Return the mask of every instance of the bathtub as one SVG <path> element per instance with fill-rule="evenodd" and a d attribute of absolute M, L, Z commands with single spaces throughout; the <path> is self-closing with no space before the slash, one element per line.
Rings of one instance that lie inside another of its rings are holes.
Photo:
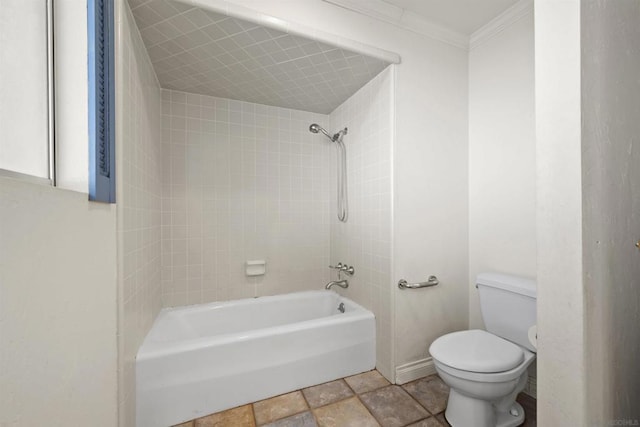
<path fill-rule="evenodd" d="M 137 427 L 166 427 L 216 412 L 302 388 L 370 370 L 375 367 L 375 319 L 371 312 L 334 292 L 323 290 L 164 309 L 159 314 L 138 352 L 136 363 L 136 407 Z M 339 309 L 342 303 L 344 308 L 344 314 Z"/>

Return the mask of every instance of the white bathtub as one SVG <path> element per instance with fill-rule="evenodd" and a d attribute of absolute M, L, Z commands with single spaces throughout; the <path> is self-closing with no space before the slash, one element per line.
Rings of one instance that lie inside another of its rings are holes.
<path fill-rule="evenodd" d="M 313 385 L 370 370 L 375 367 L 375 319 L 371 312 L 332 291 L 322 290 L 166 309 L 161 311 L 138 352 L 136 364 L 137 427 L 166 427 L 219 411 Z M 338 308 L 342 302 L 346 311 L 342 314 Z"/>

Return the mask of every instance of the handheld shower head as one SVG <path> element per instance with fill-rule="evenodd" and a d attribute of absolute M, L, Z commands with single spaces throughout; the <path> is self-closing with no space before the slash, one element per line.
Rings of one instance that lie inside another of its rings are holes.
<path fill-rule="evenodd" d="M 309 131 L 316 134 L 320 132 L 322 133 L 334 143 L 335 143 L 338 150 L 338 162 L 337 197 L 338 219 L 342 222 L 346 222 L 348 214 L 347 185 L 346 158 L 346 148 L 342 140 L 343 136 L 347 134 L 348 130 L 346 127 L 332 136 L 326 130 L 316 123 L 314 123 L 309 126 Z"/>
<path fill-rule="evenodd" d="M 310 125 L 309 130 L 310 132 L 314 133 L 318 134 L 316 133 L 322 132 L 324 135 L 333 140 L 332 136 L 323 128 L 317 124 L 315 123 Z"/>

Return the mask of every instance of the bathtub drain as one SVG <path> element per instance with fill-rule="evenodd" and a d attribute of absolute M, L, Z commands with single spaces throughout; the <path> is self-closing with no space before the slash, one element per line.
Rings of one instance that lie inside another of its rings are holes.
<path fill-rule="evenodd" d="M 342 313 L 346 312 L 345 311 L 345 308 L 344 303 L 340 303 L 338 307 L 338 311 Z"/>

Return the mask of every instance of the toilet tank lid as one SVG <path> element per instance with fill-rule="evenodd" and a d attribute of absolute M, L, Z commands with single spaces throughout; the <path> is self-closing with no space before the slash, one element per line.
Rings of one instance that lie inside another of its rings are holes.
<path fill-rule="evenodd" d="M 537 298 L 537 288 L 535 280 L 501 273 L 481 273 L 477 275 L 476 283 L 477 285 L 486 286 L 505 290 L 534 298 Z"/>

